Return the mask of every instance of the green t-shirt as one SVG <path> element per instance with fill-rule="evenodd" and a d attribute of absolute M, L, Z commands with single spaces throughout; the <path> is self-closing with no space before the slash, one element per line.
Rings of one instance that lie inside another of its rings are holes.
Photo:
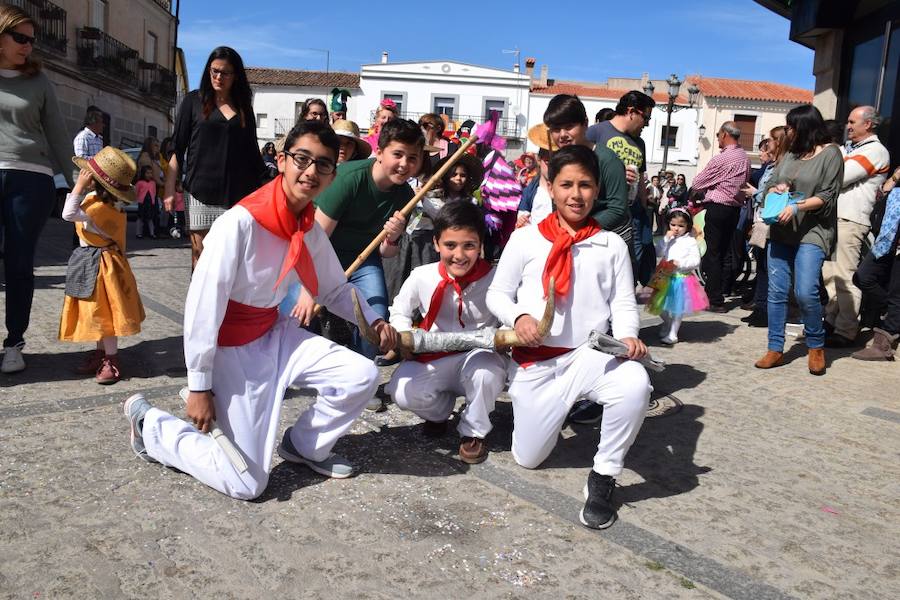
<path fill-rule="evenodd" d="M 595 151 L 600 167 L 600 196 L 595 203 L 592 215 L 605 230 L 619 232 L 631 226 L 631 220 L 628 210 L 628 187 L 623 163 L 614 152 L 605 146 L 597 145 Z"/>
<path fill-rule="evenodd" d="M 404 207 L 414 195 L 412 188 L 407 184 L 396 186 L 387 191 L 382 191 L 377 188 L 372 177 L 372 168 L 375 158 L 365 160 L 351 161 L 339 165 L 336 176 L 330 187 L 316 198 L 315 204 L 326 215 L 338 223 L 330 237 L 331 242 L 342 266 L 346 269 L 375 237 L 381 232 L 385 223 L 394 212 Z"/>

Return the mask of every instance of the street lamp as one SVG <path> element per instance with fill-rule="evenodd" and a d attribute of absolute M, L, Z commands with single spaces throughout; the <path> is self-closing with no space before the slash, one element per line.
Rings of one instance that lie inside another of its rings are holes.
<path fill-rule="evenodd" d="M 700 91 L 699 87 L 694 82 L 687 88 L 689 103 L 688 107 L 682 106 L 674 106 L 683 81 L 678 78 L 676 74 L 672 74 L 666 82 L 668 87 L 667 91 L 668 99 L 666 107 L 658 107 L 667 113 L 667 119 L 665 128 L 663 161 L 661 170 L 665 171 L 667 167 L 667 163 L 669 144 L 669 133 L 671 129 L 671 117 L 672 113 L 685 108 L 692 108 Z M 652 97 L 655 87 L 651 81 L 648 81 L 642 88 L 647 95 Z"/>

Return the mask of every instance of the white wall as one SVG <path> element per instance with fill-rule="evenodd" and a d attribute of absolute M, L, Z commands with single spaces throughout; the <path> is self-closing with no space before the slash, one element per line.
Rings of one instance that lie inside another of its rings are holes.
<path fill-rule="evenodd" d="M 329 108 L 330 114 L 331 87 L 269 86 L 253 85 L 254 96 L 253 100 L 254 112 L 257 118 L 257 135 L 260 145 L 275 139 L 277 133 L 286 133 L 286 131 L 276 130 L 276 119 L 280 119 L 286 124 L 292 124 L 295 117 L 295 103 L 301 103 L 309 98 L 316 97 L 322 99 Z M 347 99 L 348 113 L 352 115 L 356 104 L 361 102 L 360 96 L 361 92 L 357 89 L 350 89 L 351 97 Z M 258 117 L 262 114 L 266 115 L 266 122 L 261 124 Z M 365 124 L 357 122 L 362 128 Z"/>
<path fill-rule="evenodd" d="M 385 93 L 403 94 L 405 102 L 401 110 L 406 113 L 425 113 L 434 111 L 433 101 L 436 96 L 456 98 L 454 120 L 459 120 L 457 116 L 470 116 L 480 123 L 485 118 L 485 100 L 503 100 L 505 104 L 504 118 L 517 118 L 517 127 L 506 134 L 516 137 L 524 137 L 526 130 L 525 125 L 529 101 L 529 79 L 525 75 L 459 63 L 438 62 L 363 65 L 360 81 L 364 103 L 357 103 L 352 110 L 353 119 L 363 128 L 367 128 L 371 121 L 373 112 Z"/>

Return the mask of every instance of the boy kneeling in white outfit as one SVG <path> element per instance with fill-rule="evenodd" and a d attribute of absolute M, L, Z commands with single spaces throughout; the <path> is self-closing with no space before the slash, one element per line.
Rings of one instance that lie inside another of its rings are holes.
<path fill-rule="evenodd" d="M 429 332 L 462 332 L 497 326 L 497 319 L 488 311 L 485 298 L 494 273 L 490 263 L 480 258 L 485 231 L 484 218 L 479 208 L 468 201 L 454 201 L 445 205 L 434 220 L 434 245 L 440 256 L 440 261 L 413 269 L 390 307 L 390 324 L 399 331 L 411 331 L 414 312 L 419 311 L 425 316 L 420 329 Z M 440 436 L 446 429 L 446 422 L 454 407 L 457 396 L 465 395 L 467 405 L 460 415 L 458 429 L 461 436 L 459 455 L 463 462 L 474 464 L 486 460 L 487 450 L 484 439 L 492 428 L 490 415 L 506 381 L 507 360 L 492 350 L 475 349 L 465 352 L 442 352 L 415 355 L 399 365 L 386 389 L 400 408 L 411 411 L 426 420 L 425 435 Z"/>
<path fill-rule="evenodd" d="M 636 437 L 646 413 L 651 388 L 645 369 L 635 360 L 623 360 L 593 349 L 588 343 L 590 331 L 609 332 L 628 346 L 630 359 L 645 357 L 647 348 L 638 338 L 639 314 L 634 298 L 631 265 L 627 246 L 617 234 L 601 231 L 597 222 L 589 216 L 599 191 L 599 168 L 596 156 L 586 147 L 575 145 L 563 148 L 552 156 L 548 170 L 555 211 L 534 227 L 516 229 L 505 248 L 487 296 L 488 307 L 507 326 L 513 326 L 520 341 L 530 346 L 513 348 L 509 389 L 515 417 L 511 452 L 518 463 L 527 468 L 537 468 L 553 450 L 569 409 L 578 398 L 593 400 L 604 407 L 600 440 L 585 490 L 586 502 L 579 518 L 585 526 L 598 529 L 609 527 L 617 517 L 611 498 L 616 476 L 622 471 L 625 455 Z M 535 316 L 541 314 L 551 278 L 555 279 L 556 313 L 549 335 L 541 338 Z"/>
<path fill-rule="evenodd" d="M 304 464 L 322 475 L 339 478 L 351 476 L 353 467 L 343 458 L 330 452 L 337 440 L 348 431 L 377 388 L 378 373 L 371 360 L 298 327 L 296 321 L 277 312 L 291 285 L 299 281 L 329 310 L 346 319 L 355 321 L 351 292 L 356 288 L 348 283 L 327 235 L 315 221 L 313 199 L 333 182 L 339 141 L 330 126 L 312 121 L 302 121 L 287 134 L 283 151 L 277 157 L 280 175 L 245 198 L 217 219 L 204 241 L 204 249 L 193 274 L 186 301 L 184 331 L 184 351 L 188 373 L 187 422 L 150 405 L 140 393 L 126 400 L 124 409 L 130 425 L 132 450 L 142 459 L 177 468 L 218 491 L 238 499 L 256 499 L 267 487 L 285 391 L 292 382 L 317 390 L 317 399 L 284 434 L 277 453 L 287 461 Z M 384 349 L 397 345 L 397 333 L 365 304 L 362 313 L 372 322 Z M 208 433 L 215 423 L 244 459 L 238 462 Z"/>

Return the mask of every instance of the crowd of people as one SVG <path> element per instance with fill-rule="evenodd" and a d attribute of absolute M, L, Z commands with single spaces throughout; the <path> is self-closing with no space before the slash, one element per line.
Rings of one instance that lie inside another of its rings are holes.
<path fill-rule="evenodd" d="M 826 373 L 824 347 L 859 345 L 861 328 L 873 331 L 873 343 L 852 356 L 865 360 L 891 360 L 900 330 L 899 169 L 888 179 L 890 157 L 875 133 L 881 119 L 873 107 L 856 107 L 847 118 L 847 141 L 834 139 L 816 107 L 798 105 L 759 147 L 764 165 L 752 172 L 739 126 L 725 121 L 717 133 L 720 151 L 691 181 L 668 171 L 650 175 L 641 131 L 648 125 L 656 102 L 640 91 L 629 91 L 591 123 L 577 96 L 557 94 L 527 137 L 539 150 L 507 162 L 495 115 L 454 128 L 439 114 L 408 120 L 387 99 L 376 108 L 366 136 L 346 117 L 346 95 L 336 89 L 331 104 L 310 98 L 288 135 L 259 149 L 250 90 L 242 60 L 232 48 L 218 47 L 207 59 L 199 88 L 183 98 L 170 142 L 148 138 L 137 160 L 99 140 L 97 113 L 89 111 L 75 144 L 75 177 L 62 217 L 75 223 L 78 244 L 69 263 L 58 339 L 95 344 L 77 370 L 106 385 L 120 380 L 117 338 L 139 333 L 145 313 L 126 256 L 126 204 L 141 203 L 137 236 L 157 234 L 158 197 L 190 236 L 193 270 L 185 305 L 186 419 L 155 408 L 139 393 L 125 401 L 132 448 L 140 458 L 174 468 L 233 498 L 254 499 L 267 487 L 273 453 L 330 477 L 349 477 L 354 467 L 331 449 L 364 409 L 382 410 L 376 365 L 399 363 L 384 391 L 399 407 L 423 418 L 425 436 L 445 436 L 458 396 L 467 400 L 457 419 L 460 460 L 473 464 L 487 459 L 494 403 L 507 384 L 513 407 L 512 457 L 524 468 L 536 468 L 551 454 L 564 422 L 600 423 L 600 435 L 579 519 L 587 528 L 606 528 L 616 520 L 613 486 L 644 419 L 650 395 L 647 346 L 640 339 L 640 304 L 661 318 L 660 343 L 676 345 L 683 317 L 702 310 L 724 314 L 747 255 L 755 259 L 755 289 L 745 298 L 749 324 L 768 326 L 768 347 L 755 366 L 764 370 L 784 364 L 786 323 L 800 316 L 811 374 Z M 23 117 L 2 122 L 0 151 L 0 175 L 5 246 L 7 336 L 1 371 L 8 374 L 26 369 L 22 352 L 33 290 L 33 249 L 49 208 L 52 173 L 67 161 L 55 132 L 62 129 L 51 86 L 30 59 L 34 23 L 20 10 L 2 8 L 0 17 L 0 107 Z M 317 399 L 279 439 L 278 423 L 288 385 L 315 388 Z M 327 319 L 349 322 L 350 341 L 321 336 Z M 28 98 L 16 105 L 3 97 Z"/>

